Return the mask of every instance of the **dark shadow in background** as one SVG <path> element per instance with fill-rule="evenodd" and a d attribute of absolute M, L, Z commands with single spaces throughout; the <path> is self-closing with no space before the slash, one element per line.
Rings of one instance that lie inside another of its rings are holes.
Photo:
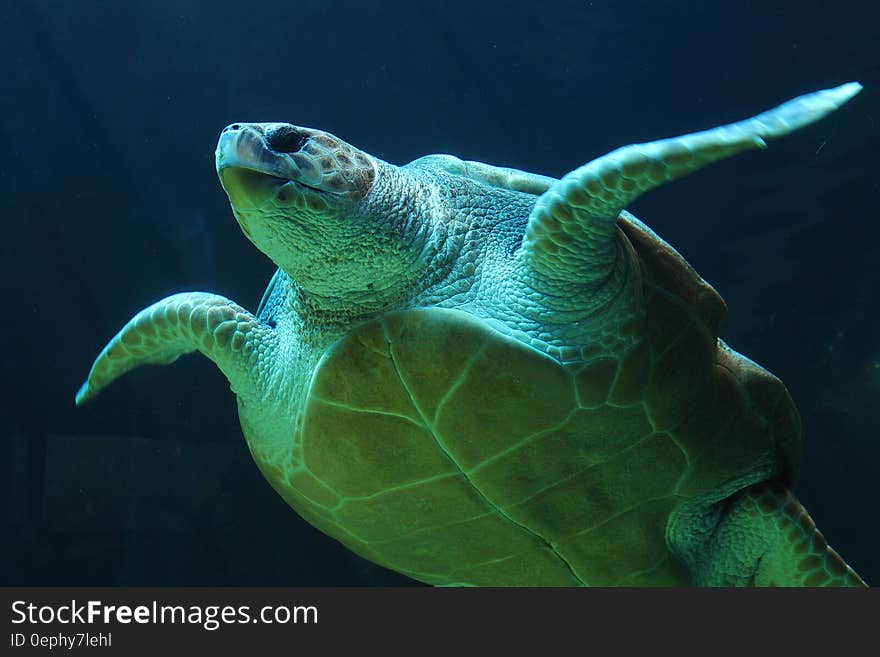
<path fill-rule="evenodd" d="M 254 309 L 273 267 L 239 234 L 213 170 L 213 149 L 219 129 L 235 120 L 283 120 L 324 128 L 389 161 L 402 163 L 428 152 L 440 152 L 557 175 L 618 146 L 699 129 L 750 115 L 800 93 L 859 78 L 867 89 L 845 110 L 762 153 L 745 155 L 653 193 L 637 203 L 634 211 L 677 247 L 725 297 L 732 313 L 722 332 L 731 344 L 784 378 L 800 408 L 805 426 L 805 461 L 799 494 L 831 542 L 870 582 L 880 581 L 880 532 L 871 515 L 880 498 L 875 413 L 880 390 L 880 279 L 880 224 L 877 220 L 880 81 L 876 6 L 861 1 L 687 2 L 417 3 L 263 2 L 258 12 L 231 2 L 135 2 L 11 0 L 0 9 L 0 55 L 8 65 L 0 103 L 0 192 L 4 201 L 1 290 L 7 303 L 0 412 L 6 506 L 3 584 L 398 584 L 405 579 L 362 561 L 300 520 L 265 484 L 246 451 L 227 384 L 213 366 L 197 357 L 134 372 L 83 409 L 73 411 L 72 397 L 104 342 L 136 311 L 168 293 L 190 289 L 216 290 Z"/>

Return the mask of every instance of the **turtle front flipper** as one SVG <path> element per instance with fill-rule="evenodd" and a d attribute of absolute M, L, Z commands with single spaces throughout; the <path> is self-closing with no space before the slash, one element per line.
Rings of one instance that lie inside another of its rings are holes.
<path fill-rule="evenodd" d="M 713 586 L 787 586 L 791 587 L 846 586 L 867 586 L 864 582 L 827 543 L 806 511 L 790 491 L 775 483 L 762 483 L 740 492 L 731 499 L 715 530 L 703 545 L 695 570 L 695 584 Z"/>
<path fill-rule="evenodd" d="M 226 376 L 236 394 L 248 396 L 259 392 L 260 361 L 265 362 L 275 350 L 276 337 L 272 328 L 263 324 L 251 313 L 223 296 L 201 292 L 173 294 L 136 314 L 107 345 L 93 364 L 87 380 L 77 392 L 75 400 L 78 406 L 97 395 L 101 390 L 123 374 L 143 364 L 168 364 L 184 354 L 198 350 L 214 362 Z"/>
<path fill-rule="evenodd" d="M 625 146 L 590 162 L 568 174 L 550 187 L 538 200 L 531 213 L 522 246 L 518 254 L 527 283 L 545 294 L 569 297 L 584 286 L 604 289 L 620 287 L 606 285 L 610 276 L 626 276 L 626 272 L 617 270 L 615 264 L 620 264 L 614 235 L 618 214 L 642 193 L 739 152 L 766 147 L 765 140 L 783 136 L 822 118 L 845 103 L 860 91 L 861 84 L 853 82 L 837 87 L 801 96 L 747 120 L 688 135 L 648 143 Z"/>

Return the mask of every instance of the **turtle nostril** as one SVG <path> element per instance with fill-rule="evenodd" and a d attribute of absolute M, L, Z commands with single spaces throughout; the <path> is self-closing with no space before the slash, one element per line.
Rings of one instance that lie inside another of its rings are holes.
<path fill-rule="evenodd" d="M 294 153 L 299 151 L 304 144 L 307 138 L 306 134 L 300 133 L 294 126 L 283 126 L 277 128 L 267 135 L 266 141 L 268 146 L 272 151 L 280 153 Z"/>
<path fill-rule="evenodd" d="M 222 133 L 241 130 L 239 129 L 241 128 L 240 124 L 231 124 L 223 129 Z"/>

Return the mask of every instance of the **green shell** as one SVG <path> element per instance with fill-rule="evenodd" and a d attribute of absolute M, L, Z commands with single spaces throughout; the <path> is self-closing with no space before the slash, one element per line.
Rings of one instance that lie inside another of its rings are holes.
<path fill-rule="evenodd" d="M 747 484 L 776 474 L 782 481 L 793 479 L 798 459 L 799 420 L 782 382 L 717 340 L 718 326 L 726 311 L 722 299 L 671 248 L 633 218 L 622 218 L 619 225 L 641 266 L 647 312 L 643 324 L 627 327 L 642 339 L 620 359 L 601 357 L 573 370 L 462 311 L 435 308 L 403 311 L 358 327 L 323 355 L 312 382 L 301 429 L 299 467 L 287 482 L 276 473 L 265 473 L 282 495 L 311 523 L 367 558 L 431 584 L 590 585 L 687 584 L 689 576 L 670 552 L 665 537 L 671 514 L 688 501 L 717 499 Z"/>

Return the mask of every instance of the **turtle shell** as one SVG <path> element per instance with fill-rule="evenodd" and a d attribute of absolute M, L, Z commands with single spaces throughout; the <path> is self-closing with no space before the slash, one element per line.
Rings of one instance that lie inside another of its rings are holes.
<path fill-rule="evenodd" d="M 623 215 L 618 224 L 642 271 L 646 312 L 639 342 L 619 358 L 601 356 L 572 369 L 462 311 L 434 308 L 397 312 L 358 327 L 327 350 L 316 369 L 302 416 L 293 474 L 272 483 L 303 517 L 362 556 L 430 584 L 512 585 L 653 585 L 689 583 L 688 573 L 668 547 L 665 536 L 670 516 L 681 504 L 694 500 L 716 501 L 753 482 L 775 476 L 790 483 L 796 468 L 800 424 L 782 382 L 717 340 L 718 326 L 726 311 L 723 301 L 672 248 L 630 215 Z"/>

